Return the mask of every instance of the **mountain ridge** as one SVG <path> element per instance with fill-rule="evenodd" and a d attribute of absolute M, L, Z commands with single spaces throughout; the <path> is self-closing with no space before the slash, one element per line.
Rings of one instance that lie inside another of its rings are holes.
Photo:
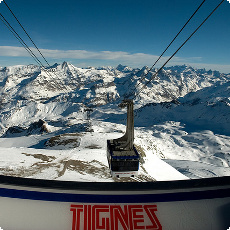
<path fill-rule="evenodd" d="M 141 157 L 139 177 L 127 180 L 132 181 L 176 180 L 230 175 L 230 157 L 229 153 L 230 145 L 230 130 L 229 126 L 230 104 L 230 75 L 224 74 L 214 71 L 198 70 L 186 65 L 165 68 L 144 88 L 144 84 L 150 80 L 156 73 L 157 69 L 153 69 L 143 80 L 142 76 L 148 72 L 148 67 L 138 68 L 132 68 L 120 65 L 116 67 L 96 67 L 79 68 L 67 63 L 56 64 L 44 70 L 37 66 L 24 66 L 8 67 L 0 69 L 0 145 L 0 170 L 3 175 L 10 175 L 43 179 L 89 181 L 113 181 L 110 175 L 106 154 L 107 149 L 106 140 L 120 138 L 125 131 L 126 117 L 126 109 L 121 109 L 117 106 L 130 92 L 134 92 L 136 96 L 134 102 L 134 122 L 135 138 L 134 143 L 141 152 Z M 89 121 L 87 114 L 87 107 L 92 109 Z M 67 168 L 63 172 L 63 167 Z"/>
<path fill-rule="evenodd" d="M 35 65 L 9 67 L 5 67 L 0 70 L 0 121 L 2 129 L 0 133 L 4 133 L 7 128 L 20 125 L 29 126 L 29 124 L 40 120 L 56 120 L 63 117 L 66 119 L 72 114 L 76 114 L 80 115 L 86 106 L 95 107 L 93 108 L 106 107 L 116 108 L 116 106 L 124 97 L 129 92 L 139 93 L 138 97 L 134 101 L 136 109 L 145 107 L 146 105 L 151 104 L 171 103 L 171 101 L 178 101 L 183 104 L 183 100 L 190 100 L 187 95 L 193 92 L 197 92 L 206 88 L 214 87 L 211 94 L 215 102 L 215 89 L 230 81 L 230 75 L 214 71 L 202 69 L 195 69 L 187 65 L 168 67 L 164 68 L 140 94 L 138 90 L 143 89 L 145 82 L 149 80 L 156 73 L 157 69 L 151 70 L 144 80 L 140 81 L 143 75 L 147 73 L 148 67 L 146 66 L 140 69 L 121 65 L 121 64 L 116 67 L 97 67 L 79 68 L 67 62 L 60 64 L 55 64 L 45 70 Z M 228 101 L 228 92 L 225 88 L 225 95 L 222 99 Z M 204 93 L 198 96 L 204 98 L 206 93 Z M 206 96 L 205 102 L 210 101 Z M 207 89 L 207 94 L 211 93 Z"/>

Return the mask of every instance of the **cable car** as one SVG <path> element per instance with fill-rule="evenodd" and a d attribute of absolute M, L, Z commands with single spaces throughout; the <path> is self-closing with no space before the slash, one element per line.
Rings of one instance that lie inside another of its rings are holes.
<path fill-rule="evenodd" d="M 118 106 L 122 108 L 126 107 L 127 105 L 127 120 L 126 131 L 125 135 L 120 138 L 117 139 L 107 140 L 107 157 L 112 177 L 133 177 L 137 175 L 138 175 L 139 165 L 140 156 L 133 143 L 134 139 L 134 120 L 133 105 L 133 101 L 131 100 L 125 100 Z"/>

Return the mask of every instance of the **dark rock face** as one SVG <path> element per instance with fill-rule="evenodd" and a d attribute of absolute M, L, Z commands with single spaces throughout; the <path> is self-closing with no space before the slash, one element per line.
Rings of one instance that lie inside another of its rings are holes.
<path fill-rule="evenodd" d="M 4 137 L 12 137 L 12 136 L 16 137 L 24 135 L 26 131 L 27 130 L 23 128 L 18 126 L 13 126 L 9 128 L 8 129 L 3 136 Z"/>
<path fill-rule="evenodd" d="M 38 122 L 31 123 L 29 127 L 27 128 L 25 128 L 18 126 L 9 127 L 8 129 L 3 136 L 4 137 L 13 137 L 26 136 L 34 134 L 38 134 L 47 133 L 49 132 L 46 126 L 46 122 L 40 119 Z"/>
<path fill-rule="evenodd" d="M 64 134 L 61 134 L 57 136 L 55 136 L 51 138 L 45 143 L 45 147 L 48 148 L 58 149 L 61 150 L 68 149 L 72 149 L 80 146 L 81 138 L 81 134 L 77 133 L 68 133 Z"/>
<path fill-rule="evenodd" d="M 28 133 L 28 135 L 34 134 L 47 133 L 49 132 L 45 124 L 46 124 L 46 122 L 40 119 L 38 122 L 35 122 L 31 124 L 30 125 L 27 131 Z"/>

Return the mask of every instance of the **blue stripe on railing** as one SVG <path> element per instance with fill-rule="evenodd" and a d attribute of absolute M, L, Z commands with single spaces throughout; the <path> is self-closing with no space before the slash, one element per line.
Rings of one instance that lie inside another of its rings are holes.
<path fill-rule="evenodd" d="M 4 188 L 0 188 L 0 197 L 17 198 L 21 199 L 38 200 L 48 201 L 63 202 L 93 203 L 146 203 L 169 202 L 190 200 L 197 200 L 208 199 L 223 198 L 230 197 L 230 188 L 213 190 L 194 191 L 182 192 L 167 193 L 153 194 L 126 194 L 116 195 L 84 194 L 79 194 L 63 193 L 49 192 L 33 191 L 12 189 Z"/>

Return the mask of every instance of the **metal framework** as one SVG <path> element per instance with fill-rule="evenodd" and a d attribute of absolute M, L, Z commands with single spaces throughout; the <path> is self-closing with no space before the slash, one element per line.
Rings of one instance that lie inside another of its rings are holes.
<path fill-rule="evenodd" d="M 90 120 L 90 115 L 93 110 L 94 109 L 88 108 L 84 109 L 85 112 L 87 112 L 87 120 Z"/>
<path fill-rule="evenodd" d="M 115 139 L 114 138 L 113 143 L 115 147 L 115 150 L 128 150 L 132 151 L 133 150 L 134 134 L 134 119 L 133 104 L 133 100 L 129 99 L 125 99 L 119 106 L 121 108 L 123 108 L 127 106 L 127 120 L 126 131 L 125 135 L 117 139 Z"/>
<path fill-rule="evenodd" d="M 127 118 L 126 133 L 121 137 L 117 139 L 109 140 L 107 142 L 107 149 L 108 147 L 107 154 L 108 161 L 110 168 L 112 177 L 130 177 L 134 176 L 138 174 L 139 166 L 139 161 L 140 157 L 136 149 L 133 144 L 134 140 L 134 120 L 133 101 L 129 99 L 122 101 L 122 103 L 118 106 L 122 108 L 123 108 L 127 106 Z"/>

